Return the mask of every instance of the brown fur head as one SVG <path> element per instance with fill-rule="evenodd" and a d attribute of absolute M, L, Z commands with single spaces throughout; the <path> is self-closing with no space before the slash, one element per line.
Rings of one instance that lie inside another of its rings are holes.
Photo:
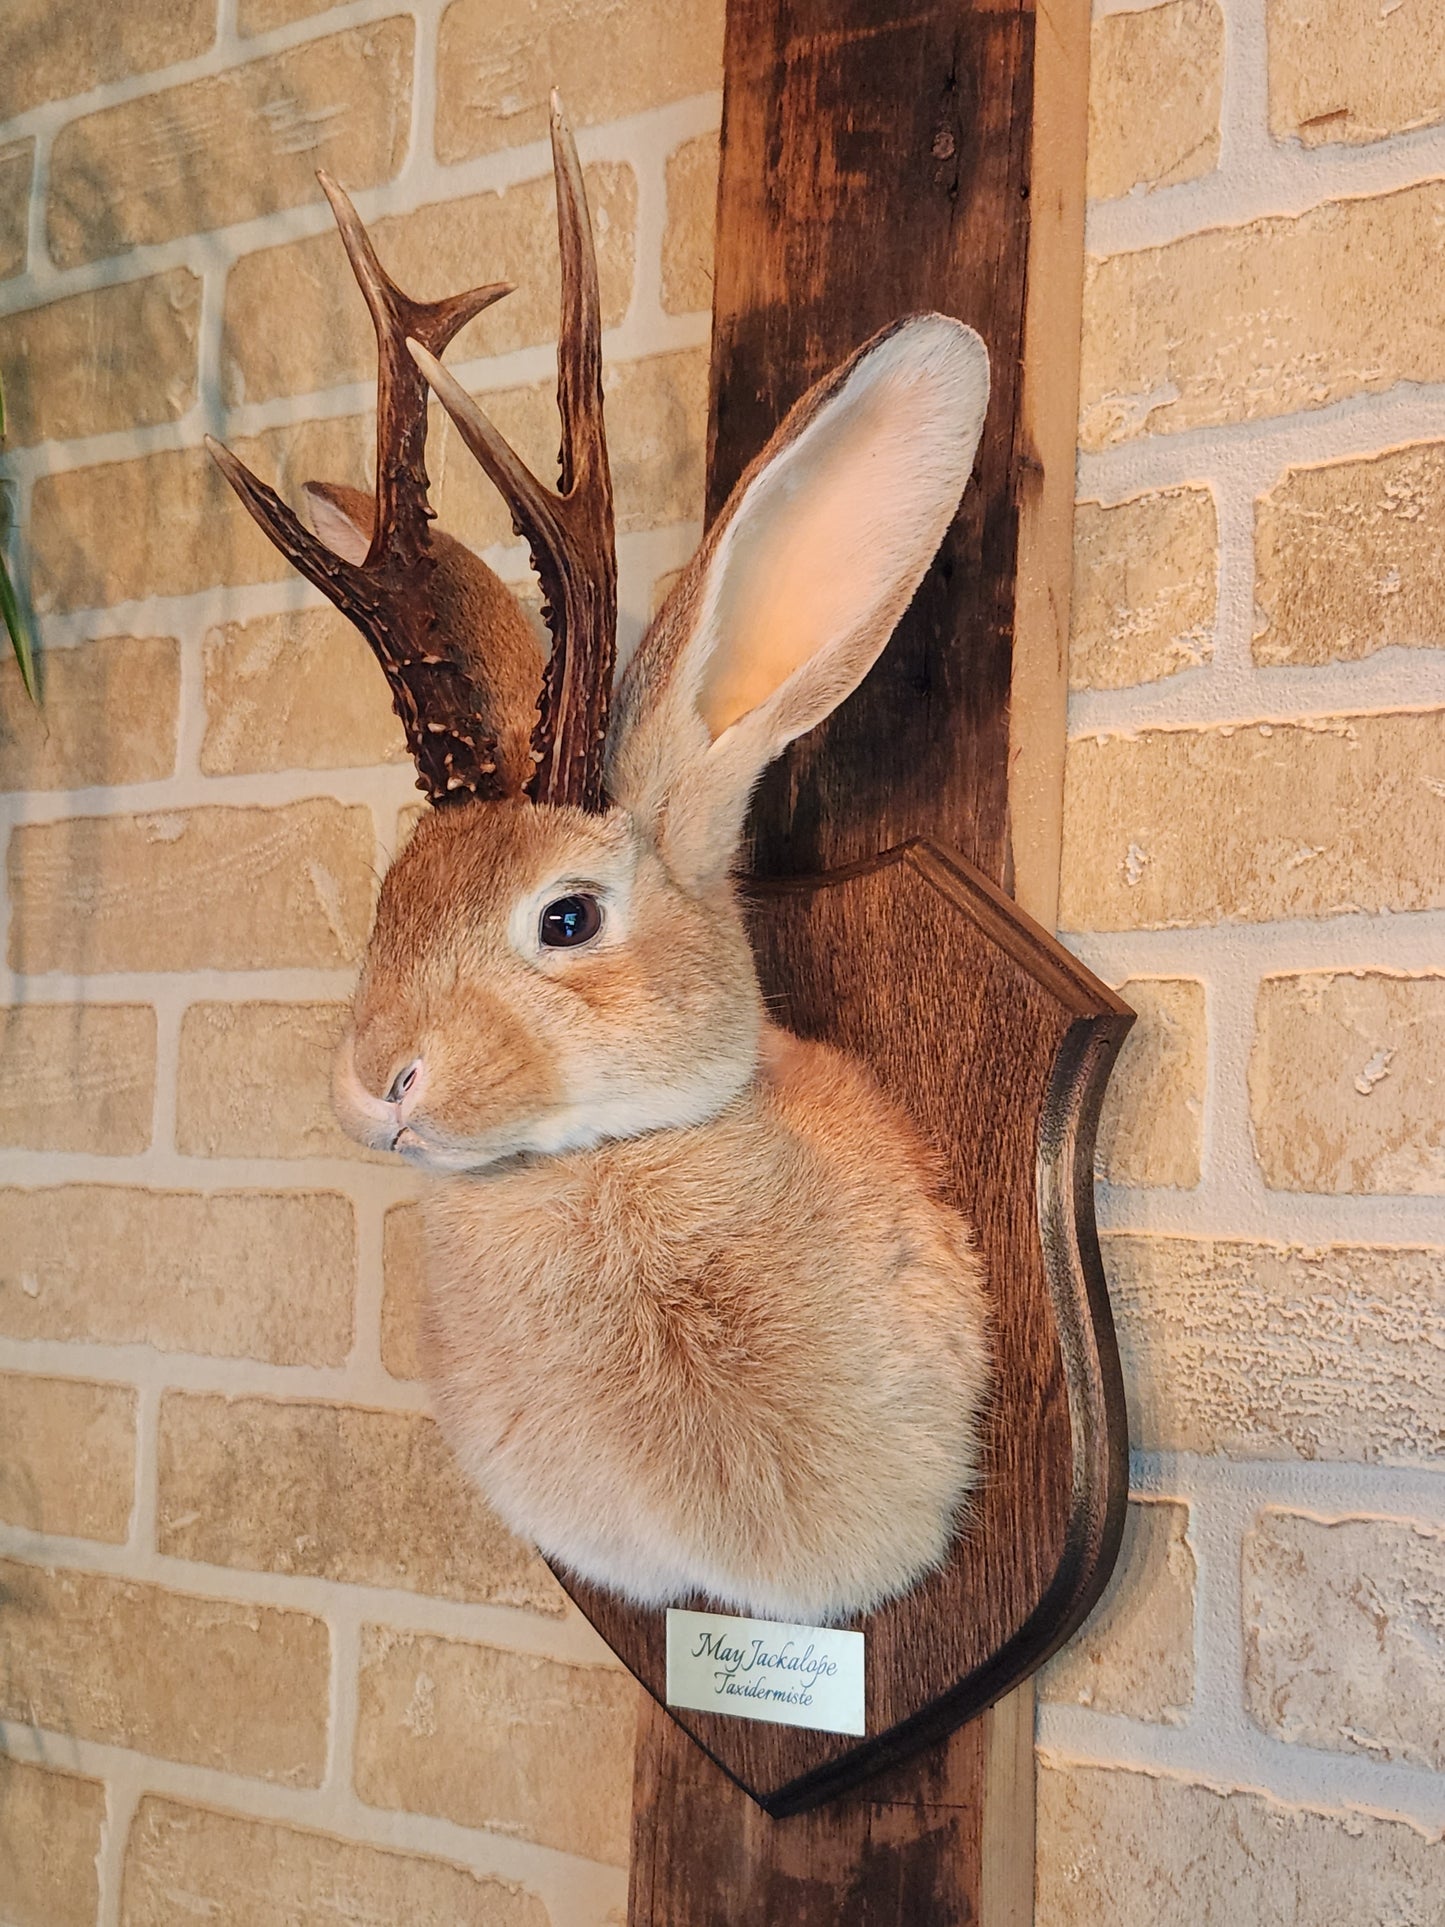
<path fill-rule="evenodd" d="M 761 1018 L 759 992 L 729 876 L 750 792 L 768 762 L 851 693 L 886 644 L 949 524 L 971 469 L 988 394 L 987 354 L 973 331 L 941 316 L 919 316 L 884 332 L 799 402 L 747 474 L 639 649 L 620 691 L 607 749 L 605 814 L 511 800 L 451 805 L 425 820 L 388 875 L 334 1086 L 339 1116 L 352 1135 L 444 1172 L 476 1168 L 519 1153 L 552 1153 L 714 1116 L 755 1074 Z"/>

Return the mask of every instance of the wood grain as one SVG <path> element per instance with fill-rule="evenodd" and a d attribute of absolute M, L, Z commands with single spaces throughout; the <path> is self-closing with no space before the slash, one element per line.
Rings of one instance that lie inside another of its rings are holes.
<path fill-rule="evenodd" d="M 993 389 L 974 479 L 936 565 L 858 698 L 794 746 L 764 780 L 754 809 L 753 866 L 763 874 L 814 874 L 929 834 L 1008 882 L 1007 732 L 1020 472 L 1027 458 L 1017 435 L 1027 236 L 1033 12 L 1025 0 L 922 0 L 907 7 L 878 0 L 729 0 L 717 239 L 708 512 L 715 515 L 746 463 L 797 396 L 880 327 L 911 311 L 941 310 L 973 324 L 990 349 Z"/>

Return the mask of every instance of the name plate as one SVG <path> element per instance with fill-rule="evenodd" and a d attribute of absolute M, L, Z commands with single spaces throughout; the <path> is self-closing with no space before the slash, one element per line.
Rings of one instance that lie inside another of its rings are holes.
<path fill-rule="evenodd" d="M 865 1735 L 864 1633 L 809 1627 L 734 1616 L 668 1609 L 667 1616 L 667 1701 L 668 1705 L 848 1735 Z"/>

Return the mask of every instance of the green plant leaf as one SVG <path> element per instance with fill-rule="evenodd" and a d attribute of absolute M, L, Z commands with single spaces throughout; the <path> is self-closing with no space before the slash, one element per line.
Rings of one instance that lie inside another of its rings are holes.
<path fill-rule="evenodd" d="M 32 645 L 28 625 L 18 602 L 5 558 L 0 553 L 0 614 L 3 618 L 27 693 L 32 701 L 39 702 Z"/>
<path fill-rule="evenodd" d="M 39 703 L 31 630 L 26 616 L 20 605 L 3 551 L 0 546 L 0 616 L 4 622 L 26 690 L 32 702 Z M 4 382 L 0 380 L 0 443 L 5 438 Z M 0 545 L 8 532 L 8 514 L 0 511 Z"/>

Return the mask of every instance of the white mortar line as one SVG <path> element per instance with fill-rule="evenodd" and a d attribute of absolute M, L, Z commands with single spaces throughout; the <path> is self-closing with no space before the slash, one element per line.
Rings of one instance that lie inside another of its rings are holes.
<path fill-rule="evenodd" d="M 117 1760 L 105 1778 L 106 1794 L 106 1819 L 101 1849 L 97 1859 L 98 1887 L 97 1927 L 121 1927 L 125 1852 L 135 1814 L 144 1790 L 144 1764 L 140 1756 L 127 1756 Z"/>
<path fill-rule="evenodd" d="M 28 272 L 0 285 L 0 315 L 40 306 L 73 293 L 134 281 L 182 266 L 199 275 L 212 265 L 222 278 L 242 256 L 333 231 L 334 220 L 320 192 L 305 202 L 213 229 L 146 244 L 67 269 L 54 268 L 42 251 L 31 250 Z M 545 136 L 529 143 L 497 149 L 470 160 L 443 166 L 417 143 L 394 179 L 352 192 L 358 211 L 366 223 L 434 204 L 455 201 L 551 177 L 550 142 Z M 639 154 L 667 153 L 687 140 L 718 126 L 721 94 L 712 92 L 649 108 L 626 118 L 574 129 L 583 165 L 612 162 L 636 166 Z M 43 223 L 43 196 L 35 195 L 33 218 Z M 388 18 L 400 11 L 393 6 L 376 17 Z M 0 127 L 0 139 L 10 139 L 9 131 Z"/>
<path fill-rule="evenodd" d="M 1371 456 L 1421 442 L 1445 440 L 1445 384 L 1399 380 L 1380 387 L 1366 387 L 1318 407 L 1264 414 L 1245 420 L 1228 420 L 1137 436 L 1100 448 L 1080 448 L 1077 460 L 1078 495 L 1109 504 L 1136 494 L 1233 475 L 1238 488 L 1256 495 L 1273 487 L 1287 468 L 1318 465 Z"/>
<path fill-rule="evenodd" d="M 155 1552 L 152 1546 L 120 1547 L 5 1526 L 0 1527 L 0 1549 L 7 1560 L 46 1570 L 67 1570 L 160 1587 L 177 1596 L 302 1613 L 331 1624 L 337 1614 L 349 1614 L 357 1625 L 373 1622 L 398 1633 L 481 1645 L 573 1665 L 615 1670 L 620 1666 L 587 1621 L 574 1609 L 554 1617 L 519 1607 L 456 1601 L 396 1588 L 363 1586 L 301 1574 L 288 1574 L 187 1560 Z"/>
<path fill-rule="evenodd" d="M 1220 631 L 1225 640 L 1213 668 L 1186 671 L 1165 681 L 1116 690 L 1074 691 L 1069 701 L 1070 740 L 1168 728 L 1202 728 L 1265 721 L 1283 723 L 1336 716 L 1417 712 L 1445 707 L 1445 648 L 1387 648 L 1359 661 L 1275 669 L 1253 669 L 1248 658 L 1250 639 L 1239 632 L 1239 610 L 1233 611 L 1234 633 L 1229 636 L 1222 606 Z M 1222 570 L 1237 586 L 1248 572 L 1237 559 Z"/>
<path fill-rule="evenodd" d="M 1064 932 L 1067 947 L 1098 974 L 1115 983 L 1127 975 L 1195 975 L 1235 960 L 1248 962 L 1262 975 L 1305 970 L 1437 972 L 1445 961 L 1445 909 L 1441 910 L 1330 917 L 1111 931 Z"/>
<path fill-rule="evenodd" d="M 1152 1725 L 1077 1707 L 1048 1703 L 1039 1708 L 1038 1751 L 1046 1764 L 1071 1763 L 1134 1771 L 1232 1792 L 1252 1793 L 1286 1806 L 1329 1814 L 1348 1813 L 1407 1824 L 1432 1841 L 1445 1836 L 1445 1777 L 1419 1769 L 1375 1763 L 1356 1756 L 1326 1754 L 1254 1733 L 1244 1745 L 1218 1740 L 1204 1728 Z"/>
<path fill-rule="evenodd" d="M 330 1713 L 327 1761 L 323 1788 L 347 1798 L 355 1780 L 355 1745 L 359 1708 L 359 1678 L 361 1658 L 361 1619 L 343 1603 L 338 1601 L 329 1614 L 331 1653 Z"/>

